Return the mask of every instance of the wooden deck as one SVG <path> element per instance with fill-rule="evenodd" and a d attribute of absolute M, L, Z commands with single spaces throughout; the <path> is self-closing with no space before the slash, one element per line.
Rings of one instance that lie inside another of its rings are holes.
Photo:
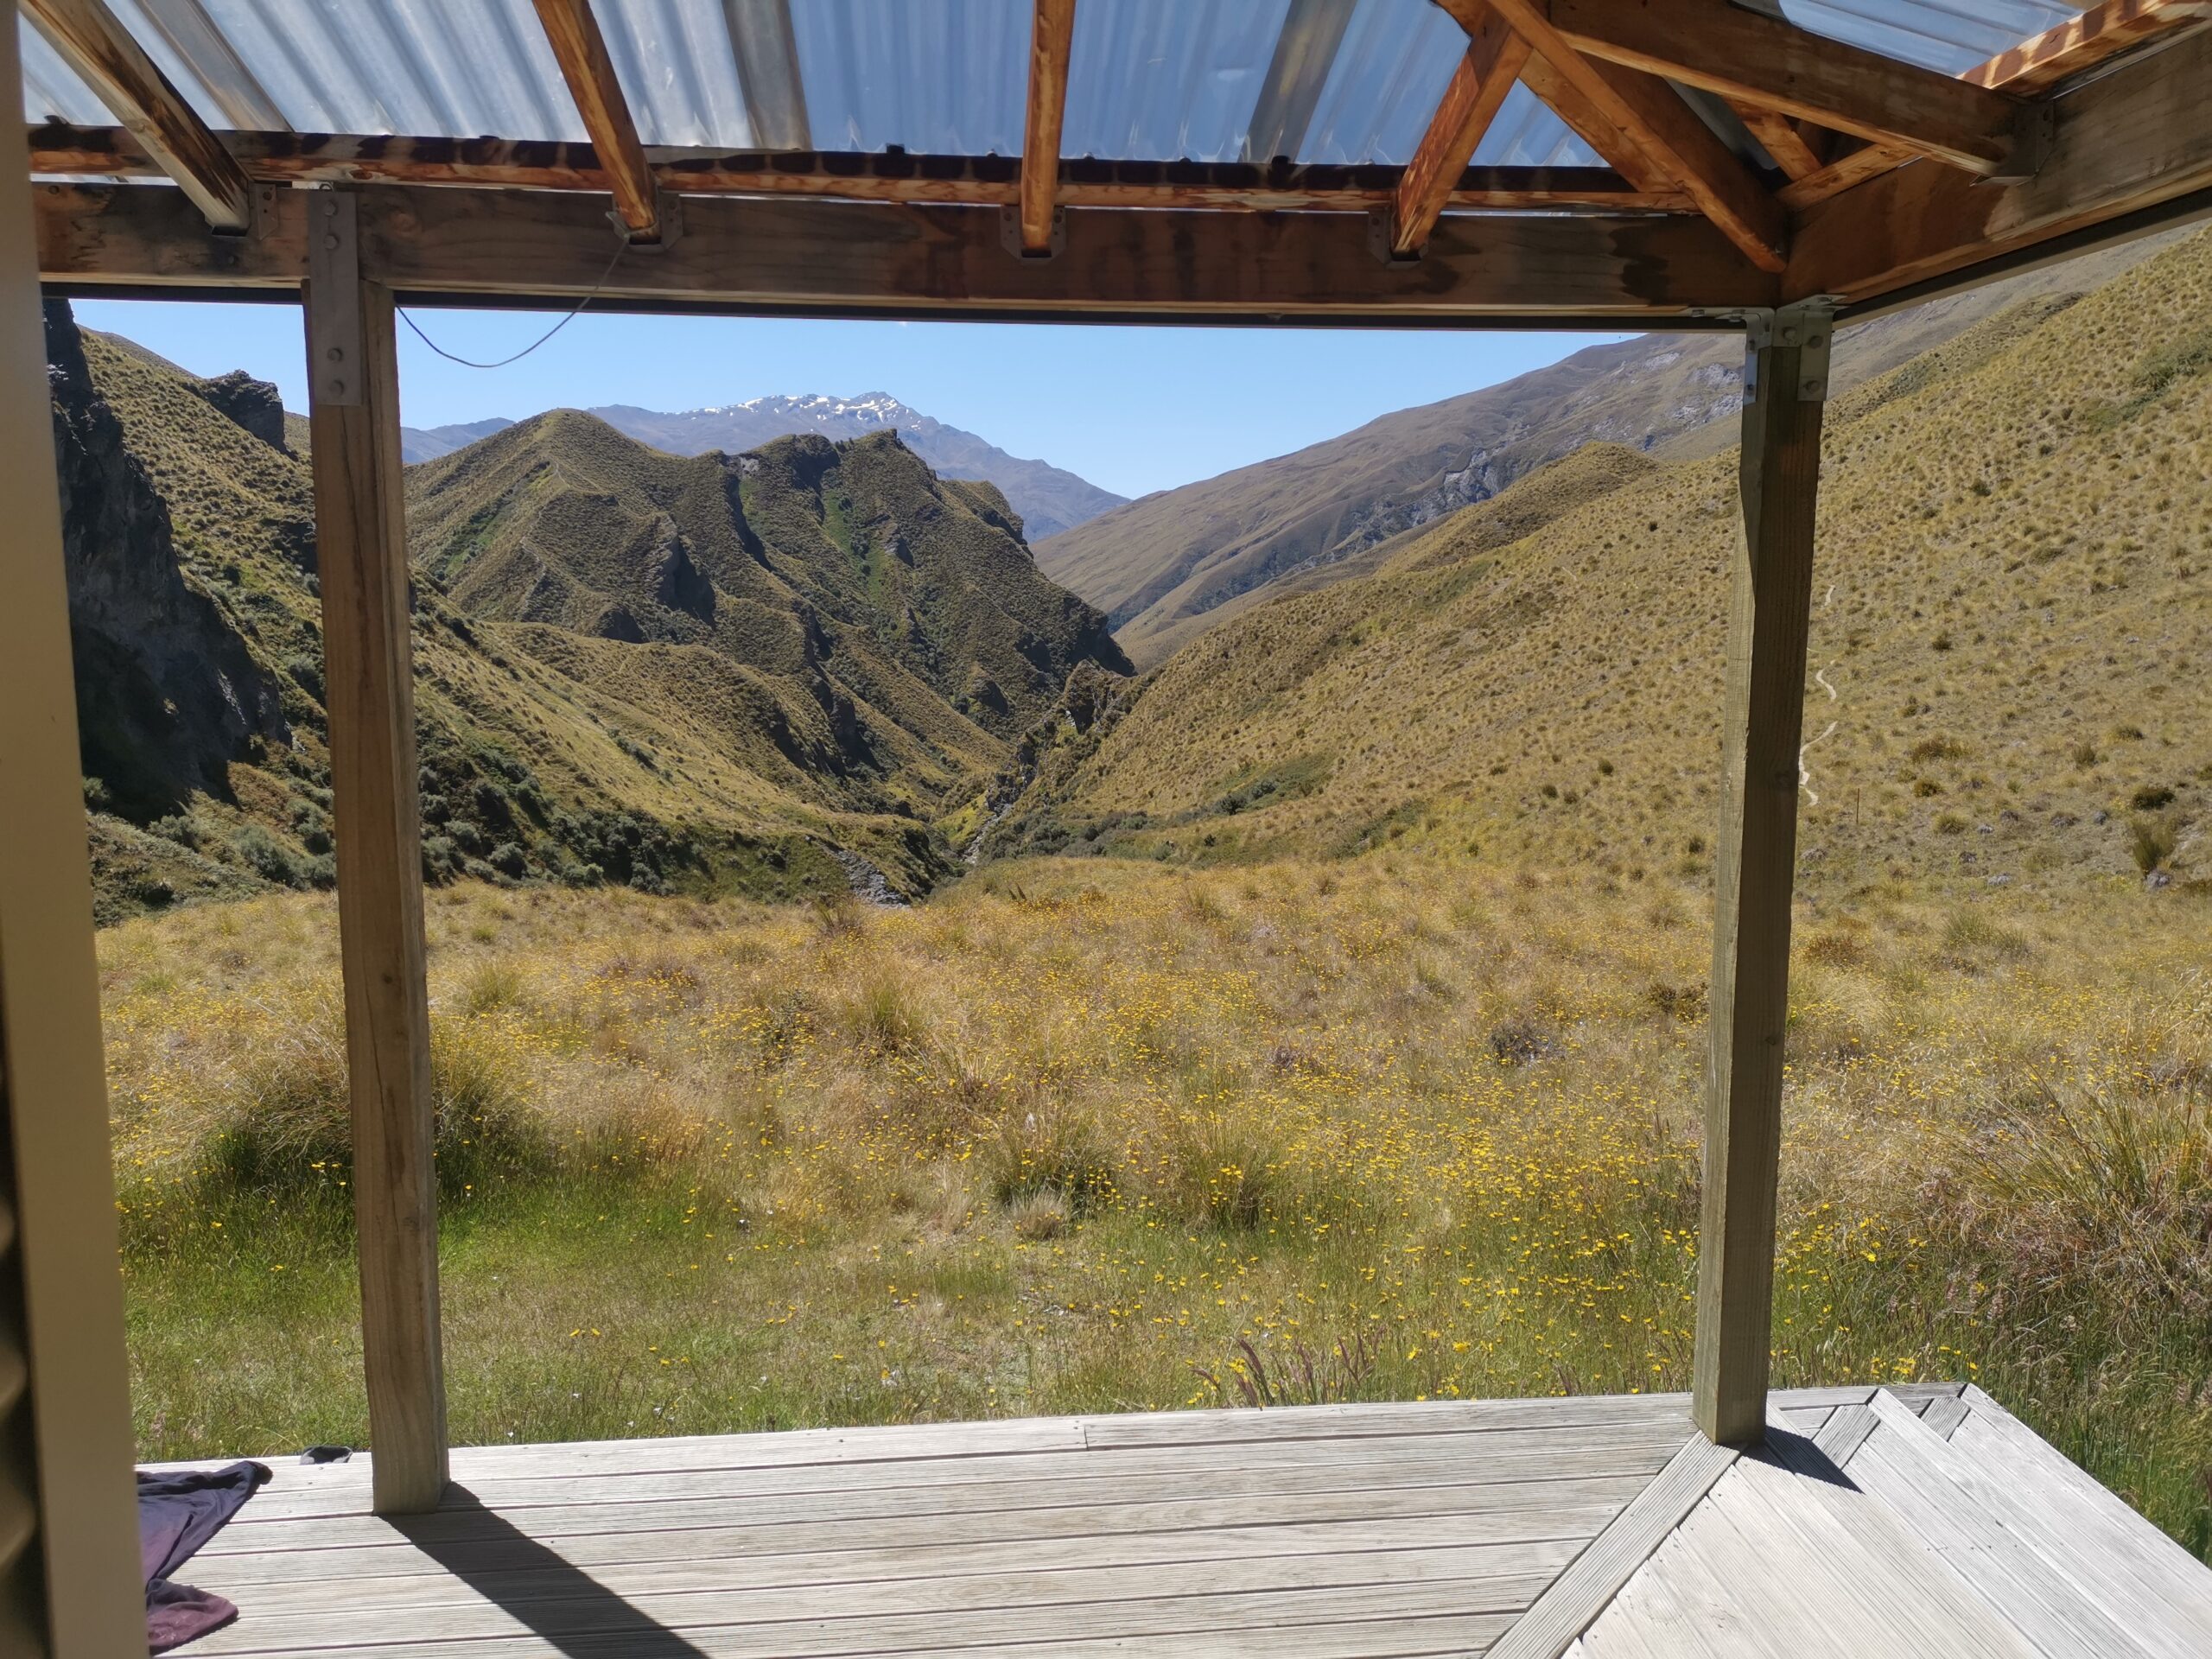
<path fill-rule="evenodd" d="M 188 1655 L 345 1655 L 359 1659 L 704 1659 L 986 1650 L 995 1659 L 1110 1654 L 1281 1659 L 1486 1653 L 1505 1659 L 1907 1654 L 2142 1659 L 2212 1653 L 2212 1574 L 1976 1390 L 1928 1385 L 1803 1390 L 1777 1395 L 1770 1447 L 1739 1458 L 1694 1435 L 1684 1395 L 1592 1397 L 1119 1416 L 460 1450 L 438 1513 L 393 1522 L 370 1515 L 367 1459 L 320 1468 L 277 1462 L 276 1478 L 180 1577 L 234 1599 L 242 1616 Z"/>

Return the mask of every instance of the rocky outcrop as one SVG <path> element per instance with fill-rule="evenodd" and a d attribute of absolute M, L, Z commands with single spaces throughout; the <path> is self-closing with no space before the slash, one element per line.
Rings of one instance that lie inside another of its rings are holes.
<path fill-rule="evenodd" d="M 277 386 L 253 378 L 241 370 L 194 382 L 193 387 L 199 396 L 245 430 L 276 448 L 289 452 L 285 431 L 285 414 Z"/>
<path fill-rule="evenodd" d="M 76 325 L 65 301 L 46 308 L 47 341 L 84 772 L 102 780 L 114 809 L 141 823 L 178 808 L 195 789 L 226 799 L 230 764 L 290 741 L 276 678 L 257 661 L 219 603 L 181 568 L 168 509 L 140 462 L 126 450 L 121 423 L 92 384 Z"/>

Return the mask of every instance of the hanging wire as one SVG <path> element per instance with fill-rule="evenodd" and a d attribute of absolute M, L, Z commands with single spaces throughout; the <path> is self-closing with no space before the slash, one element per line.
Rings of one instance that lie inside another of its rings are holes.
<path fill-rule="evenodd" d="M 532 343 L 509 356 L 490 362 L 479 362 L 459 356 L 432 341 L 405 308 L 399 308 L 398 315 L 422 342 L 438 356 L 460 365 L 479 370 L 493 370 L 508 365 L 538 350 L 579 315 L 603 289 L 631 245 L 626 240 L 620 242 L 601 276 L 575 306 Z"/>

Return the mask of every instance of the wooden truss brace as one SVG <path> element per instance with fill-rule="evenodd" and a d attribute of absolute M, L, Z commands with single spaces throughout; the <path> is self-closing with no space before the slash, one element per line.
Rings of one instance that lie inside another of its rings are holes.
<path fill-rule="evenodd" d="M 145 150 L 218 230 L 243 231 L 251 223 L 251 190 L 247 179 L 225 147 L 101 0 L 22 0 L 22 11 L 79 78 L 92 89 Z"/>
<path fill-rule="evenodd" d="M 2075 75 L 2158 37 L 2212 20 L 2212 0 L 2104 0 L 2072 20 L 1989 60 L 1960 77 L 1965 82 L 2018 95 L 2042 94 Z M 1816 171 L 1792 180 L 1779 194 L 1786 207 L 1800 211 L 1914 159 L 1913 151 L 1893 144 L 1874 143 L 1837 156 Z"/>
<path fill-rule="evenodd" d="M 1630 149 L 1640 151 L 1675 184 L 1761 269 L 1778 273 L 1787 262 L 1787 227 L 1783 207 L 1748 165 L 1725 144 L 1663 80 L 1641 70 L 1586 56 L 1551 22 L 1548 0 L 1440 0 L 1471 31 L 1491 9 L 1530 46 L 1548 73 L 1531 88 L 1541 98 L 1564 86 L 1572 101 L 1561 116 L 1588 137 L 1593 127 L 1605 137 L 1594 145 L 1611 160 Z"/>
<path fill-rule="evenodd" d="M 2032 173 L 2032 143 L 2023 155 L 2015 133 L 2023 111 L 2018 99 L 1999 91 L 1821 36 L 1765 11 L 1720 0 L 1529 0 L 1560 36 L 1583 55 L 1759 105 L 1877 143 L 1888 143 L 1982 176 L 2019 178 Z"/>
<path fill-rule="evenodd" d="M 226 135 L 230 152 L 250 180 L 279 184 L 366 183 L 600 192 L 605 182 L 595 149 L 590 144 L 513 139 L 248 131 Z M 1017 158 L 855 152 L 743 152 L 672 146 L 647 148 L 654 181 L 662 194 L 798 196 L 1010 207 L 1018 202 L 1021 165 Z M 1081 157 L 1063 160 L 1055 199 L 1061 207 L 1365 213 L 1393 204 L 1403 174 L 1395 166 L 1224 162 L 1103 162 Z M 1502 211 L 1595 208 L 1628 212 L 1688 212 L 1689 198 L 1664 179 L 1642 191 L 1606 167 L 1471 167 L 1451 181 L 1447 207 Z M 50 175 L 143 176 L 162 172 L 130 133 L 118 128 L 78 128 L 49 123 L 29 129 L 33 172 Z"/>

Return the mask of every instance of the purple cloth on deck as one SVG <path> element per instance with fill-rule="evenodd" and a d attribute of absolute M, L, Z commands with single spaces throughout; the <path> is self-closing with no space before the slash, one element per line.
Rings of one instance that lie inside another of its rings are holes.
<path fill-rule="evenodd" d="M 264 1465 L 243 1460 L 219 1470 L 137 1475 L 143 1567 L 146 1583 L 149 1651 L 159 1654 L 222 1626 L 236 1617 L 236 1607 L 222 1597 L 169 1582 L 170 1576 L 225 1525 L 271 1473 Z"/>

